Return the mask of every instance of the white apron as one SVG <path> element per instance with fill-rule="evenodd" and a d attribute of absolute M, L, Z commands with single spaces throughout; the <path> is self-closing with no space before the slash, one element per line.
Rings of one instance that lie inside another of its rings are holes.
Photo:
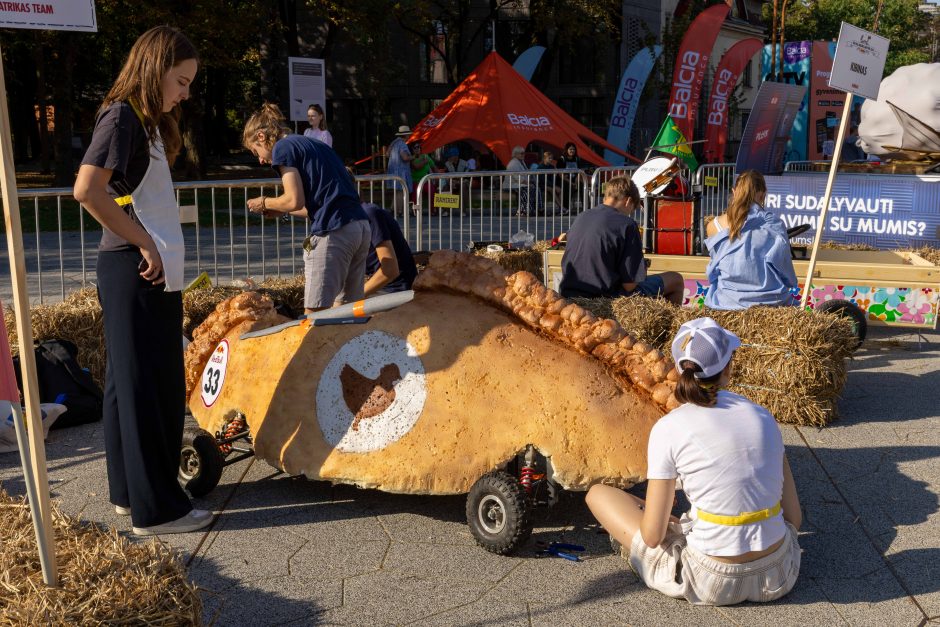
<path fill-rule="evenodd" d="M 131 195 L 134 209 L 138 219 L 155 243 L 162 260 L 166 291 L 181 291 L 184 286 L 184 262 L 185 248 L 179 216 L 179 211 L 162 140 L 158 134 L 156 142 L 149 147 L 150 160 L 145 176 Z"/>

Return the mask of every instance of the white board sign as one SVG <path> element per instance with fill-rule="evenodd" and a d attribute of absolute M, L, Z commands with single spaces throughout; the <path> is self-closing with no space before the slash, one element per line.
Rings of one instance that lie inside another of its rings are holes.
<path fill-rule="evenodd" d="M 889 46 L 890 40 L 842 21 L 829 82 L 829 86 L 873 100 L 877 100 Z"/>
<path fill-rule="evenodd" d="M 322 59 L 289 57 L 289 120 L 294 121 L 306 121 L 308 107 L 312 104 L 318 104 L 326 112 L 325 76 L 325 64 Z"/>
<path fill-rule="evenodd" d="M 94 0 L 47 0 L 38 2 L 0 1 L 0 28 L 11 28 L 97 32 L 97 26 Z"/>

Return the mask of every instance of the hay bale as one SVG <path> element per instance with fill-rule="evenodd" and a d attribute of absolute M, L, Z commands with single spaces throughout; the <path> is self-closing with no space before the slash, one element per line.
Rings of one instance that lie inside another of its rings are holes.
<path fill-rule="evenodd" d="M 69 517 L 53 506 L 53 520 L 60 587 L 52 589 L 43 584 L 30 512 L 24 498 L 11 498 L 0 488 L 0 570 L 0 625 L 95 625 L 110 624 L 167 625 L 201 625 L 202 603 L 196 587 L 188 581 L 184 566 L 171 549 L 155 540 L 135 544 L 105 528 Z"/>
<path fill-rule="evenodd" d="M 31 322 L 35 342 L 58 338 L 65 339 L 75 343 L 79 351 L 79 364 L 88 369 L 99 386 L 104 386 L 106 359 L 102 313 L 95 288 L 83 288 L 68 295 L 65 300 L 55 304 L 31 307 Z M 208 317 L 219 303 L 242 292 L 242 288 L 230 286 L 218 286 L 190 291 L 183 296 L 184 317 L 183 322 L 183 331 L 187 336 Z M 298 314 L 303 312 L 303 276 L 286 279 L 269 278 L 260 284 L 257 291 L 267 294 L 277 303 L 283 303 Z M 14 313 L 8 306 L 4 312 L 5 323 L 14 354 L 18 353 Z"/>
<path fill-rule="evenodd" d="M 550 247 L 550 243 L 545 241 L 537 241 L 531 250 L 505 250 L 498 252 L 490 252 L 484 248 L 475 250 L 474 254 L 494 260 L 502 267 L 511 273 L 522 270 L 529 272 L 538 278 L 539 282 L 544 282 L 543 267 L 543 257 L 542 253 Z"/>
<path fill-rule="evenodd" d="M 925 246 L 918 248 L 911 251 L 936 266 L 940 266 L 940 249 L 935 248 L 928 246 Z"/>
<path fill-rule="evenodd" d="M 615 317 L 628 332 L 668 353 L 671 342 L 681 324 L 694 318 L 709 316 L 741 338 L 742 346 L 736 353 L 734 371 L 728 388 L 768 408 L 780 423 L 820 426 L 826 425 L 837 416 L 837 401 L 847 377 L 846 360 L 851 354 L 855 339 L 850 321 L 835 315 L 804 310 L 794 307 L 756 307 L 742 311 L 726 311 L 680 308 L 662 299 L 634 298 L 619 298 L 610 303 Z"/>

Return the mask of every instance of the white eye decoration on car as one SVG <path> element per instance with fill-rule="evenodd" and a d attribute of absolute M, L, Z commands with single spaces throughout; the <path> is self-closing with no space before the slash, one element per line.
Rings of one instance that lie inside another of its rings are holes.
<path fill-rule="evenodd" d="M 341 347 L 326 366 L 318 384 L 316 399 L 316 415 L 325 440 L 339 451 L 361 453 L 383 449 L 408 433 L 422 413 L 427 395 L 424 367 L 413 346 L 403 339 L 384 332 L 371 331 L 351 339 Z"/>

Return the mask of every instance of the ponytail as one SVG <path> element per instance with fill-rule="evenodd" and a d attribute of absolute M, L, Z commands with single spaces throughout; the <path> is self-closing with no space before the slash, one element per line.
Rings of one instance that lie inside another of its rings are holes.
<path fill-rule="evenodd" d="M 717 401 L 718 383 L 721 377 L 722 373 L 706 379 L 698 379 L 694 375 L 702 371 L 701 367 L 690 361 L 684 360 L 680 363 L 681 373 L 675 391 L 675 398 L 681 403 L 690 403 L 703 407 L 714 407 Z"/>
<path fill-rule="evenodd" d="M 250 149 L 259 131 L 265 135 L 264 144 L 271 148 L 277 140 L 290 133 L 290 129 L 284 116 L 276 104 L 270 103 L 265 103 L 262 108 L 251 116 L 245 126 L 243 133 L 243 147 Z"/>
<path fill-rule="evenodd" d="M 729 238 L 732 242 L 739 236 L 752 205 L 756 203 L 758 198 L 766 194 L 766 183 L 763 176 L 755 170 L 747 170 L 740 174 L 735 184 L 732 199 L 726 211 L 729 234 Z"/>

